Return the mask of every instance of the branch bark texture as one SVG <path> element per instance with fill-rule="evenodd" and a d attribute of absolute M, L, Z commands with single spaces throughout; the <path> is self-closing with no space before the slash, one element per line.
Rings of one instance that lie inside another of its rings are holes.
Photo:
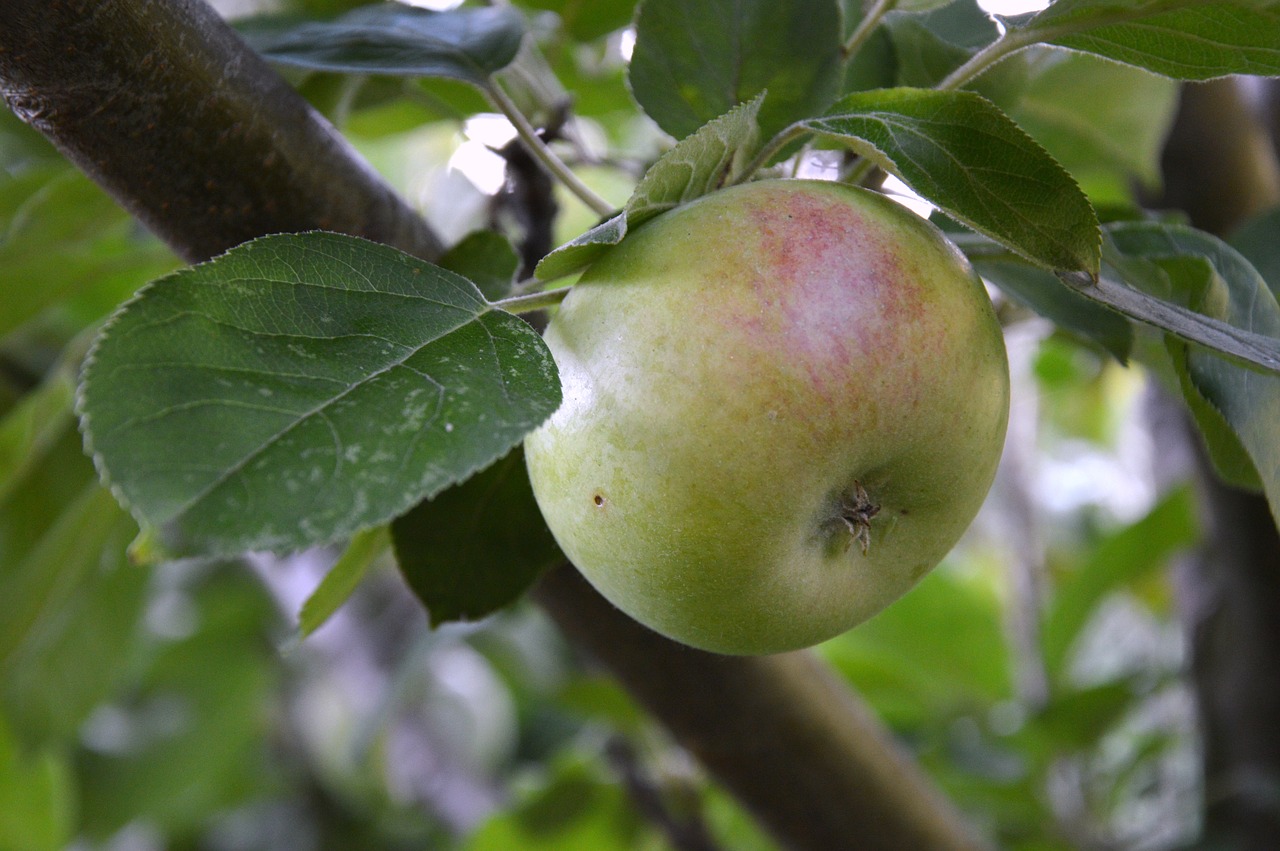
<path fill-rule="evenodd" d="M 351 149 L 338 133 L 261 60 L 203 0 L 0 0 L 0 93 L 13 112 L 47 136 L 73 162 L 188 261 L 204 260 L 248 239 L 270 233 L 325 229 L 376 239 L 429 258 L 440 254 L 440 243 L 415 214 Z"/>
<path fill-rule="evenodd" d="M 0 0 L 0 89 L 13 111 L 45 133 L 64 153 L 187 260 L 202 260 L 259 235 L 322 228 L 368 237 L 429 259 L 441 250 L 435 235 L 349 148 L 334 131 L 199 0 Z M 961 819 L 843 685 L 809 653 L 761 658 L 728 658 L 694 651 L 650 633 L 613 608 L 567 566 L 548 576 L 537 596 L 576 644 L 605 663 L 788 847 L 811 849 L 955 849 L 980 847 Z"/>
<path fill-rule="evenodd" d="M 664 638 L 619 613 L 568 564 L 548 573 L 535 591 L 537 599 L 575 643 L 587 647 L 687 748 L 767 825 L 789 847 L 798 849 L 880 851 L 974 849 L 985 847 L 909 759 L 900 752 L 884 728 L 828 667 L 807 651 L 763 657 L 727 657 L 696 650 Z"/>
<path fill-rule="evenodd" d="M 1214 472 L 1198 436 L 1182 416 L 1185 439 L 1194 446 L 1206 533 L 1205 547 L 1182 565 L 1178 575 L 1179 604 L 1191 649 L 1191 672 L 1203 742 L 1202 759 L 1205 816 L 1203 841 L 1206 846 L 1251 851 L 1275 848 L 1280 832 L 1280 632 L 1280 538 L 1264 497 L 1224 485 Z M 1280 172 L 1273 143 L 1234 79 L 1184 87 L 1180 112 L 1165 150 L 1166 203 L 1184 209 L 1195 226 L 1224 236 L 1248 217 L 1280 202 Z"/>

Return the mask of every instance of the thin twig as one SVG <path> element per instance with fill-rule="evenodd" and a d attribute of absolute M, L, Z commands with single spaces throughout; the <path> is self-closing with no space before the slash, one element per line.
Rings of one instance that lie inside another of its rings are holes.
<path fill-rule="evenodd" d="M 537 131 L 507 94 L 495 83 L 491 83 L 484 90 L 492 103 L 512 124 L 532 156 L 594 212 L 602 216 L 614 213 L 614 206 L 585 185 L 546 144 L 539 136 Z"/>

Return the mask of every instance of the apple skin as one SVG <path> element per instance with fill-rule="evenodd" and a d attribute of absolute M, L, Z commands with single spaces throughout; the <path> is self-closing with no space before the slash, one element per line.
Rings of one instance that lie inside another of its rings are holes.
<path fill-rule="evenodd" d="M 548 422 L 525 439 L 527 463 L 538 505 L 565 554 L 609 601 L 651 629 L 694 647 L 725 654 L 764 654 L 806 647 L 850 629 L 904 594 L 947 554 L 978 512 L 995 474 L 1007 423 L 1010 384 L 1002 333 L 987 294 L 963 256 L 933 225 L 877 193 L 829 182 L 772 179 L 719 191 L 646 222 L 591 266 L 561 305 L 544 335 L 560 370 L 565 401 Z M 879 511 L 850 515 L 860 489 Z"/>

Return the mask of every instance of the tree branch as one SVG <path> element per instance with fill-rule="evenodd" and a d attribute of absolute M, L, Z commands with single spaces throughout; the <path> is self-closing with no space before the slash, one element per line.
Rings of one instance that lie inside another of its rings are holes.
<path fill-rule="evenodd" d="M 230 27 L 201 0 L 5 0 L 0 31 L 0 93 L 13 112 L 47 136 L 79 168 L 109 191 L 126 209 L 188 260 L 204 260 L 248 239 L 270 233 L 325 229 L 378 239 L 428 259 L 441 253 L 440 243 L 422 221 L 351 149 L 347 142 L 254 53 L 246 48 Z"/>
<path fill-rule="evenodd" d="M 730 657 L 708 653 L 670 641 L 618 613 L 568 564 L 549 573 L 535 590 L 535 596 L 569 638 L 588 649 L 738 798 L 789 847 L 819 851 L 846 848 L 874 851 L 969 849 L 984 847 L 909 758 L 901 753 L 887 732 L 830 669 L 808 651 L 760 657 Z"/>
<path fill-rule="evenodd" d="M 6 101 L 184 257 L 199 261 L 261 234 L 323 228 L 365 236 L 429 258 L 440 246 L 423 222 L 353 154 L 346 144 L 203 4 L 194 0 L 7 0 L 0 30 L 0 81 Z M 961 820 L 841 683 L 809 653 L 759 658 L 718 657 L 686 648 L 652 634 L 610 606 L 567 566 L 546 577 L 537 596 L 574 641 L 607 664 L 677 737 L 791 848 L 979 848 Z"/>
<path fill-rule="evenodd" d="M 1191 650 L 1190 673 L 1200 717 L 1205 812 L 1202 844 L 1250 851 L 1271 848 L 1280 832 L 1280 809 L 1276 804 L 1280 778 L 1280 644 L 1280 538 L 1265 498 L 1226 485 L 1215 475 L 1200 438 L 1184 413 L 1175 420 L 1185 442 L 1193 447 L 1207 539 L 1201 551 L 1181 564 L 1176 578 L 1180 609 Z M 1223 236 L 1249 216 L 1280 202 L 1280 173 L 1273 145 L 1233 78 L 1184 87 L 1181 108 L 1164 153 L 1165 203 L 1186 210 L 1195 226 Z"/>

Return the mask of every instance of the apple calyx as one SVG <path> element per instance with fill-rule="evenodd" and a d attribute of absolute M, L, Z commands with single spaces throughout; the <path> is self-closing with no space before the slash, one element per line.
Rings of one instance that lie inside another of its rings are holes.
<path fill-rule="evenodd" d="M 861 552 L 865 556 L 869 553 L 871 520 L 880 513 L 881 507 L 878 503 L 873 502 L 860 482 L 855 480 L 852 491 L 844 494 L 841 499 L 839 518 L 845 525 L 850 535 L 850 543 L 855 540 L 860 544 Z"/>

